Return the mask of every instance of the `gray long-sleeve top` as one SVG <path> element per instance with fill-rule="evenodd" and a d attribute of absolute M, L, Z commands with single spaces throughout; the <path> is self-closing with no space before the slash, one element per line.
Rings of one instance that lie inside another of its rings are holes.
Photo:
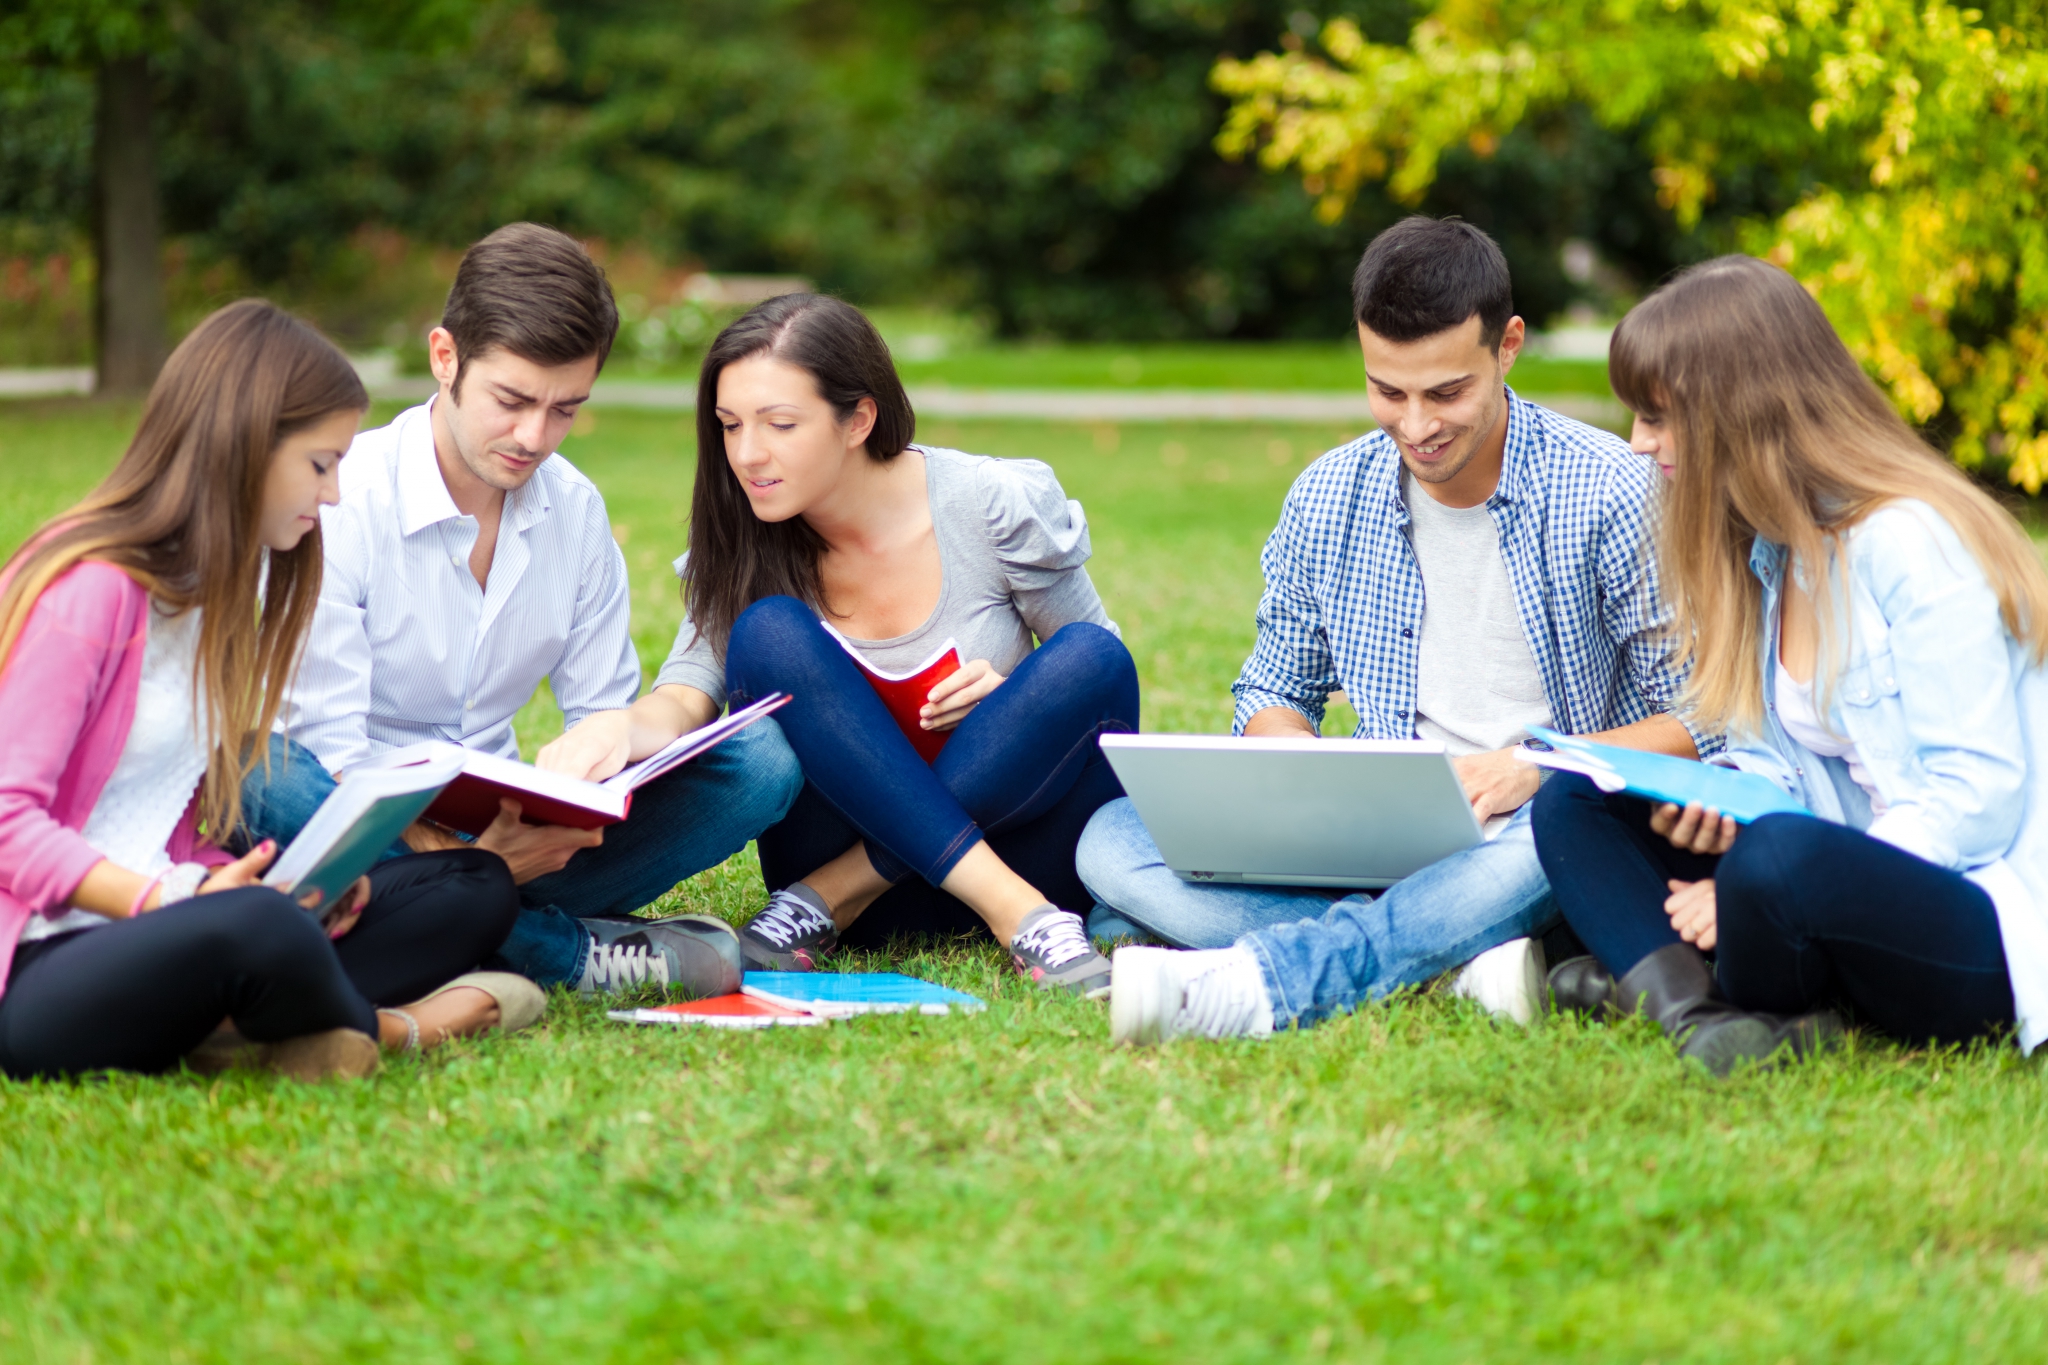
<path fill-rule="evenodd" d="M 1078 502 L 1067 498 L 1052 469 L 1040 461 L 977 456 L 947 449 L 916 446 L 925 458 L 928 498 L 942 566 L 942 587 L 937 607 L 918 629 L 884 641 L 850 641 L 879 672 L 901 673 L 923 663 L 951 638 L 964 662 L 986 658 L 999 673 L 1007 675 L 1042 641 L 1070 622 L 1086 621 L 1121 634 L 1108 616 L 1084 566 L 1091 552 L 1085 513 Z M 723 661 L 686 618 L 654 685 L 678 684 L 696 688 L 723 705 L 726 694 Z M 687 563 L 686 555 L 674 564 L 679 576 Z"/>

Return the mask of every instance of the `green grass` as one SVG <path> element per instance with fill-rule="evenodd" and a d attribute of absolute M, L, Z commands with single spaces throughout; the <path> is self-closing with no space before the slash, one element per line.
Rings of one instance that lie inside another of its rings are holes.
<path fill-rule="evenodd" d="M 1499 1027 L 1442 993 L 1421 993 L 1273 1041 L 1111 1053 L 1101 1006 L 1024 990 L 988 948 L 939 944 L 849 964 L 914 970 L 987 997 L 979 1017 L 875 1019 L 757 1036 L 626 1029 L 563 997 L 539 1029 L 394 1063 L 373 1083 L 310 1088 L 253 1076 L 0 1084 L 0 1361 L 1259 1361 L 2027 1361 L 2048 1355 L 2048 1083 L 2007 1048 L 1929 1054 L 1868 1041 L 1809 1065 L 1716 1083 L 1684 1068 L 1646 1025 Z M 1051 461 L 1092 514 L 1096 576 L 1140 663 L 1150 728 L 1217 729 L 1227 722 L 1227 686 L 1249 642 L 1258 550 L 1288 479 L 1334 429 L 935 423 L 927 439 Z M 690 463 L 681 419 L 601 413 L 567 449 L 606 488 L 635 578 L 643 658 L 663 652 L 678 611 L 664 565 L 680 545 Z M 0 541 L 9 542 L 91 483 L 123 436 L 124 414 L 76 406 L 0 406 Z M 667 900 L 737 917 L 759 903 L 758 874 L 745 856 L 682 887 Z M 530 744 L 549 724 L 538 705 L 522 726 Z"/>

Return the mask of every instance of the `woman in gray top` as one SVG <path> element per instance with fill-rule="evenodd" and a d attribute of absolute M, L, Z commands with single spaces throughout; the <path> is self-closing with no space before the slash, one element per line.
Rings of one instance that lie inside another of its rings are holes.
<path fill-rule="evenodd" d="M 1079 914 L 1091 901 L 1074 870 L 1074 848 L 1090 814 L 1122 793 L 1096 742 L 1100 733 L 1138 728 L 1136 670 L 1083 567 L 1090 553 L 1085 517 L 1046 465 L 911 445 L 915 418 L 882 339 L 860 311 L 829 296 L 787 295 L 762 304 L 721 332 L 704 361 L 698 397 L 699 455 L 688 556 L 678 562 L 689 614 L 652 691 L 637 704 L 625 761 L 652 752 L 731 698 L 737 704 L 780 690 L 794 697 L 777 717 L 808 779 L 791 813 L 758 841 L 771 902 L 740 935 L 753 965 L 804 971 L 840 941 L 878 944 L 893 934 L 986 928 L 1010 948 L 1018 969 L 1044 985 L 1106 994 L 1110 964 L 1090 946 Z M 960 667 L 935 681 L 920 670 L 951 644 Z"/>

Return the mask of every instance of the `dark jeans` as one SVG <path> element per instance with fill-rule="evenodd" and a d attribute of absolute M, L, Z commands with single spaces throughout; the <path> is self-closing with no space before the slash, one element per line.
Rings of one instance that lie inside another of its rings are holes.
<path fill-rule="evenodd" d="M 779 689 L 795 699 L 777 715 L 803 769 L 806 786 L 788 816 L 759 837 L 764 876 L 771 890 L 796 882 L 863 840 L 876 871 L 898 885 L 875 901 L 842 939 L 852 946 L 880 945 L 896 933 L 971 933 L 985 928 L 977 915 L 937 887 L 970 849 L 984 838 L 1005 863 L 1057 905 L 1084 912 L 1093 901 L 1075 874 L 1074 850 L 1093 811 L 1123 793 L 1096 740 L 1101 733 L 1136 731 L 1139 717 L 1138 683 L 1130 654 L 1112 633 L 1088 623 L 1070 623 L 1034 652 L 958 726 L 935 761 L 927 766 L 903 735 L 854 661 L 820 626 L 813 612 L 789 597 L 757 601 L 736 622 L 727 651 L 727 675 L 735 706 Z"/>
<path fill-rule="evenodd" d="M 1727 999 L 1742 1009 L 1794 1015 L 1838 1000 L 1884 1032 L 1905 1039 L 1957 1043 L 2012 1024 L 2014 1007 L 1996 912 L 1988 895 L 1970 880 L 1850 828 L 1807 815 L 1770 815 L 1741 830 L 1730 852 L 1717 858 L 1681 852 L 1649 830 L 1650 802 L 1601 792 L 1585 777 L 1559 773 L 1544 783 L 1533 805 L 1537 849 L 1557 902 L 1575 932 L 1618 978 L 1659 948 L 1681 941 L 1666 916 L 1667 879 L 1716 881 L 1716 977 Z"/>
<path fill-rule="evenodd" d="M 516 892 L 502 858 L 465 849 L 382 862 L 372 874 L 373 898 L 351 933 L 331 942 L 314 918 L 276 891 L 255 887 L 201 896 L 142 916 L 19 946 L 0 1006 L 0 1070 L 17 1077 L 61 1075 L 104 1070 L 158 1071 L 170 1069 L 227 1018 L 253 1041 L 273 1041 L 340 1027 L 377 1035 L 376 1006 L 404 1005 L 470 969 L 499 946 L 518 911 Z"/>
<path fill-rule="evenodd" d="M 726 860 L 791 808 L 803 778 L 772 717 L 757 722 L 708 752 L 635 791 L 627 820 L 605 827 L 603 844 L 578 851 L 560 871 L 533 879 L 518 889 L 524 910 L 504 943 L 498 962 L 544 985 L 574 984 L 581 978 L 591 939 L 580 918 L 629 915 L 662 896 L 681 881 Z M 314 754 L 296 743 L 273 734 L 270 767 L 254 769 L 242 788 L 247 843 L 267 837 L 286 847 L 337 785 Z M 394 843 L 385 858 L 407 856 L 405 845 Z"/>

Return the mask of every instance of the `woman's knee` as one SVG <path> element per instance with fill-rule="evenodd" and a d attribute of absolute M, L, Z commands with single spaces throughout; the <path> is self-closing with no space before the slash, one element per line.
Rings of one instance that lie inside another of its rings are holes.
<path fill-rule="evenodd" d="M 1577 822 L 1606 813 L 1606 794 L 1588 778 L 1580 774 L 1566 771 L 1555 771 L 1545 776 L 1531 802 L 1531 824 L 1540 845 L 1547 830 L 1566 836 Z"/>
<path fill-rule="evenodd" d="M 1069 622 L 1042 644 L 1041 651 L 1057 651 L 1047 661 L 1057 660 L 1062 681 L 1077 694 L 1100 697 L 1111 714 L 1135 727 L 1138 719 L 1139 685 L 1134 659 L 1121 639 L 1114 633 L 1090 622 Z"/>
<path fill-rule="evenodd" d="M 331 944 L 313 915 L 276 890 L 258 886 L 207 895 L 171 908 L 194 926 L 187 943 L 199 957 L 242 975 L 274 976 L 332 952 Z"/>
<path fill-rule="evenodd" d="M 495 853 L 475 847 L 449 851 L 445 856 L 448 860 L 447 902 L 475 921 L 479 933 L 487 937 L 495 933 L 494 945 L 508 935 L 521 907 L 518 889 L 507 862 Z"/>
<path fill-rule="evenodd" d="M 787 659 L 791 650 L 812 642 L 822 634 L 816 613 L 796 598 L 778 594 L 757 600 L 743 611 L 733 624 L 726 650 L 728 670 L 759 660 Z"/>
<path fill-rule="evenodd" d="M 1785 911 L 1801 902 L 1800 890 L 1828 874 L 1828 859 L 1816 836 L 1828 827 L 1811 816 L 1773 813 L 1743 828 L 1715 869 L 1716 914 L 1720 936 L 1726 938 L 1732 925 L 1738 932 L 1759 915 L 1782 918 Z"/>

